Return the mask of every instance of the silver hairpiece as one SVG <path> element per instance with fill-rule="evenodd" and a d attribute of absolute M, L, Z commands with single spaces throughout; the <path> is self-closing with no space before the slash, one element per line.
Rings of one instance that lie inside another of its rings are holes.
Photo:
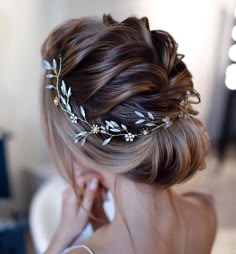
<path fill-rule="evenodd" d="M 189 91 L 186 93 L 185 98 L 181 100 L 180 105 L 185 109 L 178 114 L 178 115 L 171 117 L 166 116 L 160 120 L 156 120 L 151 112 L 148 112 L 145 114 L 138 111 L 133 112 L 140 118 L 134 123 L 137 125 L 143 123 L 147 127 L 142 129 L 139 133 L 134 133 L 130 132 L 125 124 L 119 124 L 112 120 L 105 120 L 104 125 L 91 124 L 87 121 L 85 112 L 84 108 L 80 105 L 80 116 L 76 115 L 72 110 L 70 103 L 70 98 L 72 94 L 71 87 L 67 88 L 65 81 L 63 80 L 60 81 L 60 77 L 62 66 L 62 58 L 63 57 L 59 56 L 59 65 L 55 59 L 53 59 L 52 64 L 49 61 L 45 60 L 43 62 L 45 70 L 50 73 L 46 73 L 46 78 L 51 79 L 56 79 L 56 84 L 47 84 L 46 87 L 48 89 L 53 89 L 56 91 L 56 95 L 53 101 L 56 106 L 60 106 L 60 108 L 68 114 L 73 124 L 77 124 L 78 120 L 84 123 L 88 126 L 89 130 L 84 130 L 74 135 L 74 142 L 77 143 L 80 141 L 83 146 L 86 141 L 86 139 L 89 135 L 101 133 L 109 136 L 103 141 L 102 145 L 105 145 L 109 143 L 113 137 L 123 136 L 126 142 L 132 142 L 137 137 L 143 135 L 147 135 L 156 130 L 162 127 L 167 128 L 171 126 L 172 122 L 175 118 L 179 118 L 186 117 L 188 113 L 186 109 L 188 104 L 188 98 L 192 95 Z"/>

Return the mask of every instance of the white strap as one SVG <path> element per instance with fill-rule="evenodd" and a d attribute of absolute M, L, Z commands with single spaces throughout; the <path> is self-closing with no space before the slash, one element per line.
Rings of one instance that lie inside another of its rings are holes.
<path fill-rule="evenodd" d="M 65 250 L 64 251 L 62 254 L 65 254 L 72 250 L 82 248 L 86 249 L 89 253 L 90 254 L 94 254 L 91 249 L 90 249 L 85 245 L 80 245 L 76 246 L 73 246 L 69 247 Z"/>

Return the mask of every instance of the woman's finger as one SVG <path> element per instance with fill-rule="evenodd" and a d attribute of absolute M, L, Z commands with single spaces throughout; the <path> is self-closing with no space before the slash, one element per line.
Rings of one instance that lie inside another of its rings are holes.
<path fill-rule="evenodd" d="M 77 203 L 77 199 L 76 195 L 74 191 L 71 187 L 68 187 L 63 191 L 62 196 L 63 204 L 67 205 L 66 204 L 69 206 L 78 204 Z"/>
<path fill-rule="evenodd" d="M 108 199 L 108 190 L 103 188 L 101 190 L 101 194 L 103 202 L 107 201 Z"/>
<path fill-rule="evenodd" d="M 91 211 L 96 195 L 98 187 L 98 179 L 96 178 L 92 178 L 88 184 L 87 184 L 86 188 L 82 202 L 82 207 L 81 207 L 78 215 L 80 221 L 85 223 L 86 224 L 88 220 L 90 211 Z"/>
<path fill-rule="evenodd" d="M 102 178 L 103 177 L 95 173 L 88 173 L 84 175 L 80 175 L 76 176 L 76 182 L 80 188 L 84 189 L 86 184 L 93 179 L 97 179 L 101 180 Z"/>

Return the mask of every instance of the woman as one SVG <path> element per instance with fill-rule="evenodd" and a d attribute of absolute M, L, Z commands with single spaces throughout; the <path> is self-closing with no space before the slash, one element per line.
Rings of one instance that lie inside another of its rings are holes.
<path fill-rule="evenodd" d="M 192 76 L 182 60 L 184 56 L 177 53 L 177 44 L 171 35 L 166 32 L 157 30 L 150 31 L 147 18 L 130 17 L 121 22 L 117 22 L 109 15 L 104 15 L 102 20 L 91 17 L 71 20 L 56 28 L 48 37 L 42 47 L 42 55 L 46 72 L 42 95 L 42 114 L 47 141 L 54 160 L 64 177 L 73 189 L 69 189 L 64 193 L 61 223 L 46 253 L 51 254 L 61 253 L 80 254 L 90 253 L 101 254 L 121 253 L 154 254 L 185 253 L 210 254 L 216 231 L 216 218 L 212 198 L 208 195 L 197 193 L 188 193 L 181 195 L 174 192 L 171 187 L 187 180 L 199 170 L 205 169 L 205 159 L 208 149 L 208 137 L 202 123 L 196 116 L 198 112 L 193 108 L 193 104 L 200 102 L 200 96 L 193 86 Z M 113 220 L 107 224 L 101 207 L 108 190 L 113 194 L 115 206 L 115 215 Z M 81 232 L 89 220 L 93 222 L 95 234 L 78 246 L 64 250 Z"/>

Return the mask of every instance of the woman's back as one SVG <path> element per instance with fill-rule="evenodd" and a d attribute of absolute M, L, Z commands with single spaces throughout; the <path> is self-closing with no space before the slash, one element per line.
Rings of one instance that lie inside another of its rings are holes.
<path fill-rule="evenodd" d="M 216 211 L 214 206 L 214 202 L 212 196 L 206 194 L 194 192 L 184 193 L 183 197 L 184 201 L 183 206 L 183 213 L 187 215 L 185 216 L 186 220 L 186 225 L 188 229 L 187 240 L 187 253 L 198 253 L 207 254 L 211 252 L 216 234 L 217 224 Z"/>
<path fill-rule="evenodd" d="M 143 235 L 141 231 L 140 233 L 143 242 L 147 242 L 141 252 L 140 249 L 136 248 L 136 253 L 139 254 L 196 254 L 210 254 L 216 234 L 216 217 L 215 210 L 212 198 L 208 195 L 194 192 L 190 193 L 186 193 L 181 196 L 172 193 L 172 194 L 176 207 L 179 218 L 179 226 L 175 226 L 175 223 L 161 225 L 157 221 L 156 228 L 165 228 L 164 232 L 159 232 L 159 239 L 152 241 L 150 241 L 150 235 Z M 95 254 L 119 254 L 119 253 L 134 254 L 133 250 L 127 251 L 130 244 L 125 237 L 121 235 L 109 242 L 105 240 L 108 234 L 117 235 L 113 232 L 106 228 L 105 229 L 101 229 L 96 233 L 81 246 L 75 246 L 66 253 L 73 254 L 84 254 L 88 253 Z M 166 220 L 172 221 L 167 215 Z M 137 243 L 134 240 L 134 248 Z M 166 242 L 165 246 L 163 248 L 163 242 Z M 154 220 L 152 226 L 156 224 Z M 142 231 L 141 227 L 139 230 Z"/>

